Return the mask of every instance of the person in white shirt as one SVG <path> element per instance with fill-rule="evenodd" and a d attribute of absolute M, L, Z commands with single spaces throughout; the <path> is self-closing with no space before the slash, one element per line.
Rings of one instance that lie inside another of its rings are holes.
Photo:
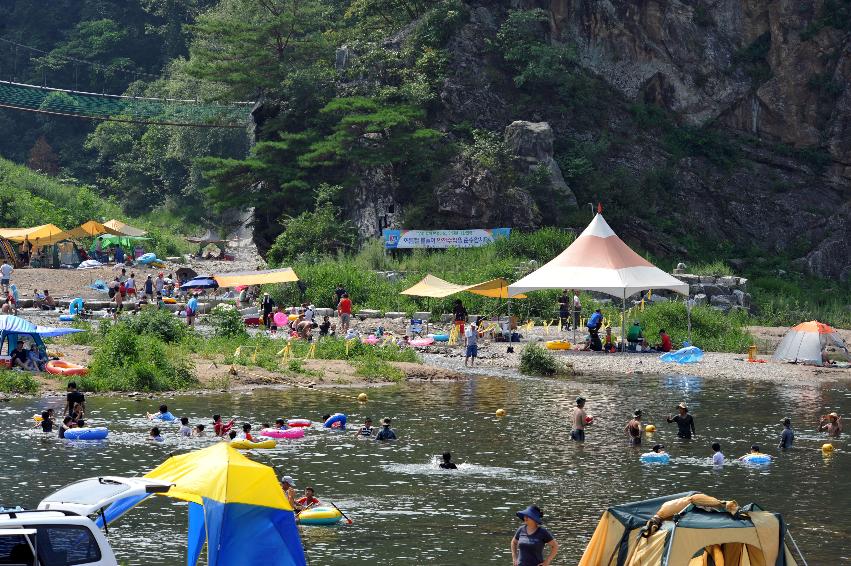
<path fill-rule="evenodd" d="M 712 444 L 712 448 L 714 452 L 712 459 L 714 466 L 723 466 L 725 462 L 725 457 L 721 451 L 720 443 L 716 442 Z"/>
<path fill-rule="evenodd" d="M 186 417 L 181 417 L 180 422 L 181 422 L 181 426 L 179 430 L 179 435 L 182 437 L 188 437 L 192 436 L 192 430 L 189 425 L 189 419 Z"/>
<path fill-rule="evenodd" d="M 464 363 L 466 368 L 469 362 L 470 367 L 474 367 L 478 352 L 478 328 L 476 323 L 472 323 L 466 330 L 465 335 L 466 350 Z"/>
<path fill-rule="evenodd" d="M 8 292 L 12 271 L 13 273 L 13 266 L 9 264 L 7 260 L 4 259 L 3 263 L 0 266 L 0 285 L 4 294 Z"/>

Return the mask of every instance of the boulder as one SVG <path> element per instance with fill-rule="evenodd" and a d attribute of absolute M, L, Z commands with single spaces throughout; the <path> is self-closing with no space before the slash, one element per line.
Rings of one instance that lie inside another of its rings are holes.
<path fill-rule="evenodd" d="M 382 318 L 380 311 L 376 310 L 368 309 L 363 309 L 358 312 L 356 316 L 363 319 L 371 319 Z"/>
<path fill-rule="evenodd" d="M 731 292 L 730 289 L 725 288 L 718 285 L 703 285 L 704 293 L 711 297 L 720 296 L 730 295 Z"/>
<path fill-rule="evenodd" d="M 700 282 L 703 284 L 715 284 L 716 282 L 716 277 L 711 275 L 704 275 L 699 277 Z"/>
<path fill-rule="evenodd" d="M 720 296 L 712 296 L 710 300 L 710 305 L 714 308 L 727 312 L 734 306 L 731 296 Z"/>
<path fill-rule="evenodd" d="M 329 316 L 329 317 L 334 316 L 335 310 L 331 308 L 316 308 L 314 312 L 316 317 L 320 317 Z"/>
<path fill-rule="evenodd" d="M 689 287 L 689 291 L 690 295 L 695 296 L 699 294 L 704 294 L 704 289 L 703 285 L 699 284 L 691 284 Z"/>
<path fill-rule="evenodd" d="M 737 278 L 733 276 L 725 276 L 717 278 L 717 284 L 723 287 L 728 288 L 734 288 L 737 284 Z"/>
<path fill-rule="evenodd" d="M 698 294 L 696 294 L 693 298 L 694 302 L 694 306 L 704 306 L 707 304 L 708 300 L 707 295 L 702 293 Z"/>
<path fill-rule="evenodd" d="M 429 312 L 416 312 L 413 314 L 413 318 L 421 320 L 425 322 L 431 320 L 431 313 Z"/>
<path fill-rule="evenodd" d="M 735 299 L 735 304 L 745 307 L 750 307 L 750 295 L 747 293 L 739 289 L 733 289 L 733 296 Z"/>
<path fill-rule="evenodd" d="M 407 317 L 407 314 L 404 312 L 389 312 L 385 313 L 385 318 L 390 319 L 403 319 Z"/>
<path fill-rule="evenodd" d="M 563 202 L 569 206 L 576 207 L 577 203 L 576 197 L 565 181 L 561 169 L 554 159 L 553 145 L 554 137 L 553 131 L 549 123 L 543 122 L 515 121 L 505 128 L 504 135 L 504 141 L 515 157 L 515 165 L 522 174 L 542 166 L 546 169 L 551 185 L 552 190 L 559 195 Z"/>

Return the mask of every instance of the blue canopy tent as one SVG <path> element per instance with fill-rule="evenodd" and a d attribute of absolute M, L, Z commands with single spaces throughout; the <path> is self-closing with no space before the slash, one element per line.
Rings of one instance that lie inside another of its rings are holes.
<path fill-rule="evenodd" d="M 19 317 L 10 315 L 0 315 L 0 354 L 3 354 L 3 347 L 4 343 L 8 342 L 8 347 L 6 351 L 6 355 L 10 355 L 15 348 L 20 336 L 29 336 L 38 347 L 43 348 L 44 346 L 43 338 L 56 337 L 84 331 L 82 329 L 55 327 L 47 327 L 35 325 Z"/>

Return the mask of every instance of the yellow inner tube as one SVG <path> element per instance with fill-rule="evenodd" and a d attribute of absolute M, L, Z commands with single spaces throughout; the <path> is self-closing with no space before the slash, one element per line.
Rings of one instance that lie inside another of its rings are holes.
<path fill-rule="evenodd" d="M 238 449 L 268 449 L 275 448 L 277 444 L 275 440 L 269 439 L 257 442 L 253 442 L 245 439 L 240 439 L 231 441 L 231 447 Z"/>
<path fill-rule="evenodd" d="M 552 341 L 546 341 L 546 348 L 550 350 L 570 350 L 572 346 L 570 342 L 566 341 L 558 340 Z"/>

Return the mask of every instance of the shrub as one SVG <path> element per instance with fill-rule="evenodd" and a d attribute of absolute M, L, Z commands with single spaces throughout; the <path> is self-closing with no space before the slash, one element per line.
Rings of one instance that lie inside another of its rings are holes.
<path fill-rule="evenodd" d="M 156 309 L 146 309 L 133 316 L 122 318 L 120 324 L 125 326 L 133 332 L 142 335 L 154 336 L 168 344 L 178 344 L 184 342 L 193 331 L 169 311 Z"/>
<path fill-rule="evenodd" d="M 691 344 L 708 351 L 744 353 L 753 340 L 745 328 L 749 316 L 740 310 L 726 314 L 714 308 L 704 306 L 693 308 L 691 314 Z M 686 341 L 688 334 L 688 319 L 685 303 L 676 301 L 655 304 L 636 314 L 635 318 L 641 322 L 644 328 L 644 333 L 650 343 L 658 342 L 658 331 L 664 328 L 676 342 Z"/>
<path fill-rule="evenodd" d="M 729 276 L 734 275 L 732 268 L 727 263 L 722 260 L 716 260 L 716 261 L 705 263 L 698 263 L 687 267 L 686 272 L 697 275 L 716 276 Z"/>
<path fill-rule="evenodd" d="M 551 376 L 558 375 L 567 375 L 572 374 L 572 367 L 557 358 L 551 353 L 541 346 L 534 343 L 530 343 L 522 350 L 520 360 L 520 372 L 524 374 L 531 375 Z"/>
<path fill-rule="evenodd" d="M 233 306 L 228 304 L 220 304 L 213 309 L 208 318 L 212 326 L 217 337 L 230 338 L 242 338 L 248 336 L 242 316 L 238 310 Z"/>
<path fill-rule="evenodd" d="M 39 384 L 33 375 L 28 372 L 5 370 L 0 370 L 0 391 L 7 393 L 34 394 L 39 391 Z"/>

